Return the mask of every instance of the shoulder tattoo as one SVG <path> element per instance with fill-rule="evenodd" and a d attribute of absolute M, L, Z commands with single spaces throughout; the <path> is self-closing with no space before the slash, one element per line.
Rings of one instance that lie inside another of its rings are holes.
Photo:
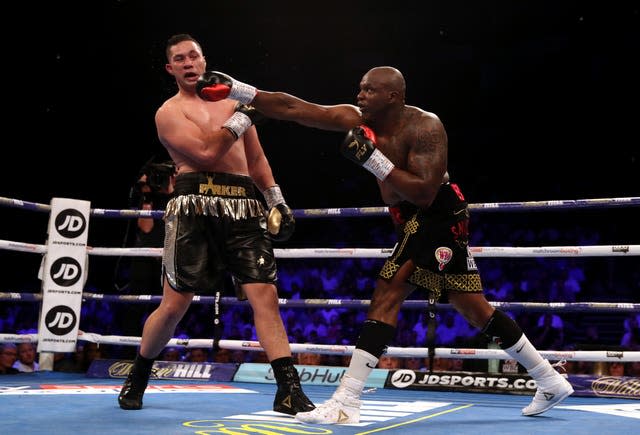
<path fill-rule="evenodd" d="M 419 153 L 431 153 L 435 152 L 444 145 L 445 141 L 445 137 L 444 133 L 441 128 L 436 126 L 425 129 L 422 129 L 417 136 L 417 140 L 415 144 L 415 151 Z"/>

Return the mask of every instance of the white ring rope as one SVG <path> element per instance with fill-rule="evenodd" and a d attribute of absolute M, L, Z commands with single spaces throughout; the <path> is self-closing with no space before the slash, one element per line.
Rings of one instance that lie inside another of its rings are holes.
<path fill-rule="evenodd" d="M 640 351 L 570 351 L 542 350 L 538 352 L 545 358 L 550 360 L 585 361 L 620 361 L 629 362 L 640 361 Z M 496 359 L 505 360 L 513 358 L 504 351 L 499 349 L 440 348 L 435 348 L 435 357 L 454 359 Z M 332 355 L 351 355 L 356 347 L 351 345 L 327 345 L 308 343 L 290 343 L 291 351 L 295 353 L 314 353 Z M 139 345 L 142 337 L 105 335 L 80 331 L 77 339 L 98 344 L 119 345 Z M 219 340 L 217 343 L 220 348 L 245 351 L 264 351 L 258 341 L 228 340 Z M 195 348 L 212 348 L 215 344 L 213 339 L 195 339 L 171 338 L 166 346 L 172 347 Z M 387 347 L 386 354 L 390 356 L 403 357 L 416 357 L 423 358 L 428 356 L 428 348 L 410 347 Z M 25 334 L 21 335 L 9 334 L 0 334 L 0 342 L 37 342 L 38 334 Z"/>
<path fill-rule="evenodd" d="M 599 257 L 622 256 L 640 256 L 640 245 L 590 245 L 585 246 L 553 246 L 531 247 L 473 247 L 469 248 L 474 257 L 484 258 L 489 257 L 495 258 L 518 257 L 522 258 L 541 257 Z M 284 249 L 274 248 L 276 258 L 386 258 L 392 252 L 392 248 L 290 248 Z M 88 255 L 108 256 L 162 257 L 163 248 L 123 248 L 101 247 L 87 247 Z M 0 249 L 25 252 L 46 253 L 46 245 L 24 243 L 4 240 L 0 240 Z"/>

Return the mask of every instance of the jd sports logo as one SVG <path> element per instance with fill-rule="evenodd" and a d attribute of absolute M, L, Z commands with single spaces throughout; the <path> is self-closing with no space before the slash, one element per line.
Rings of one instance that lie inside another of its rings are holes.
<path fill-rule="evenodd" d="M 70 257 L 61 257 L 54 262 L 50 270 L 50 276 L 57 285 L 67 287 L 74 285 L 81 278 L 81 266 L 76 260 Z"/>
<path fill-rule="evenodd" d="M 63 305 L 59 305 L 50 309 L 47 313 L 45 319 L 45 324 L 48 330 L 52 333 L 59 336 L 65 335 L 72 331 L 76 324 L 76 315 L 72 309 Z"/>
<path fill-rule="evenodd" d="M 412 370 L 402 369 L 394 372 L 390 380 L 392 385 L 397 388 L 405 388 L 415 383 L 416 379 L 416 373 Z"/>
<path fill-rule="evenodd" d="M 85 218 L 81 213 L 74 209 L 65 209 L 58 214 L 55 220 L 55 228 L 61 236 L 72 239 L 81 235 L 84 231 L 86 227 L 86 222 Z"/>

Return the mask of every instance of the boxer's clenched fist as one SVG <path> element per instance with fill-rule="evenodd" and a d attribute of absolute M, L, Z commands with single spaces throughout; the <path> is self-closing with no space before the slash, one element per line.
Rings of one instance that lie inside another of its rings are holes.
<path fill-rule="evenodd" d="M 249 104 L 253 99 L 257 92 L 256 88 L 250 85 L 238 81 L 223 73 L 215 71 L 208 71 L 201 75 L 197 82 L 196 91 L 199 97 L 207 101 L 219 101 L 228 98 L 236 100 L 244 104 Z"/>

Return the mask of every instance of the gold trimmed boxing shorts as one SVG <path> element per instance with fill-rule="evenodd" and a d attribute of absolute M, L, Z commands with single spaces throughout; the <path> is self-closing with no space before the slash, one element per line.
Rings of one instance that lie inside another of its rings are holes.
<path fill-rule="evenodd" d="M 268 236 L 265 210 L 263 204 L 257 197 L 254 183 L 250 177 L 225 173 L 195 172 L 177 175 L 173 196 L 167 204 L 165 215 L 165 236 L 163 262 L 164 273 L 172 288 L 180 292 L 209 293 L 221 288 L 226 273 L 230 273 L 236 285 L 237 297 L 242 300 L 247 298 L 240 290 L 238 284 L 249 283 L 274 283 L 276 279 L 276 265 L 271 241 Z"/>
<path fill-rule="evenodd" d="M 379 277 L 387 280 L 391 279 L 406 261 L 412 260 L 417 267 L 409 278 L 408 282 L 431 292 L 433 298 L 437 301 L 450 290 L 465 292 L 482 292 L 482 284 L 476 264 L 468 248 L 469 232 L 469 214 L 468 205 L 456 184 L 444 183 L 441 187 L 432 205 L 426 209 L 421 209 L 407 202 L 403 202 L 389 208 L 390 213 L 396 227 L 398 242 L 379 273 Z"/>

